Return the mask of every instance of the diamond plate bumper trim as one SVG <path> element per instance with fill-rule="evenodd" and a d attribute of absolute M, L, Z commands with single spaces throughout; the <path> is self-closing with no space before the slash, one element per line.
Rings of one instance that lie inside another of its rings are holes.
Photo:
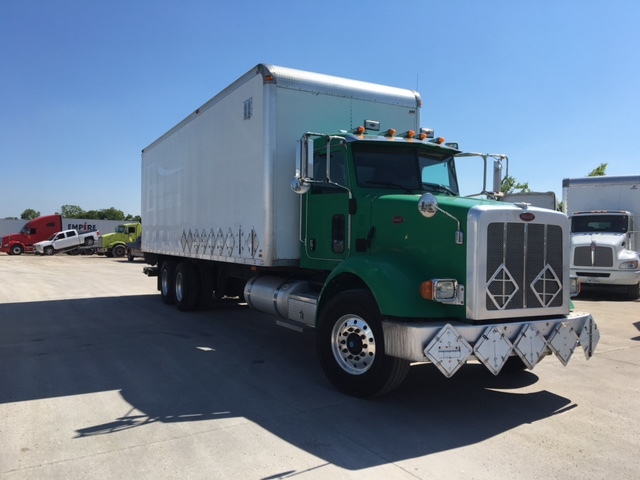
<path fill-rule="evenodd" d="M 473 351 L 470 345 L 465 341 L 457 330 L 448 323 L 438 333 L 435 337 L 424 350 L 425 356 L 429 358 L 444 375 L 449 378 L 462 366 Z"/>
<path fill-rule="evenodd" d="M 471 325 L 460 322 L 398 322 L 386 320 L 383 323 L 385 351 L 388 355 L 414 362 L 434 363 L 445 376 L 450 377 L 465 363 L 472 360 L 478 360 L 496 375 L 502 367 L 502 359 L 506 360 L 509 355 L 517 354 L 528 368 L 532 369 L 543 357 L 553 354 L 566 366 L 576 346 L 581 344 L 587 359 L 592 356 L 600 336 L 597 326 L 590 314 L 574 312 L 568 315 L 554 319 L 534 320 L 493 325 Z"/>
<path fill-rule="evenodd" d="M 482 362 L 494 375 L 498 374 L 510 355 L 513 349 L 511 342 L 507 339 L 504 333 L 497 327 L 489 327 L 484 332 L 478 341 L 475 345 L 473 350 L 476 358 Z"/>

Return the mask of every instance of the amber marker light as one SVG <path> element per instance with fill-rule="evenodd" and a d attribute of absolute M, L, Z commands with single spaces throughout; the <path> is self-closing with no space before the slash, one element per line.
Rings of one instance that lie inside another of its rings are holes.
<path fill-rule="evenodd" d="M 436 143 L 440 145 L 441 145 L 445 143 L 445 138 L 441 137 L 439 137 L 436 139 Z"/>
<path fill-rule="evenodd" d="M 411 139 L 415 137 L 415 131 L 411 130 L 410 130 L 406 132 L 404 136 L 407 138 Z"/>
<path fill-rule="evenodd" d="M 356 134 L 360 135 L 364 134 L 366 130 L 364 126 L 358 126 L 356 130 Z"/>
<path fill-rule="evenodd" d="M 420 294 L 424 299 L 429 300 L 433 300 L 433 281 L 425 281 L 427 282 L 423 282 L 420 286 Z"/>
<path fill-rule="evenodd" d="M 420 133 L 418 137 L 420 141 L 421 140 L 424 140 L 428 138 L 426 133 L 422 132 L 423 133 Z"/>
<path fill-rule="evenodd" d="M 396 130 L 392 128 L 390 128 L 385 132 L 385 136 L 392 137 L 396 135 Z"/>

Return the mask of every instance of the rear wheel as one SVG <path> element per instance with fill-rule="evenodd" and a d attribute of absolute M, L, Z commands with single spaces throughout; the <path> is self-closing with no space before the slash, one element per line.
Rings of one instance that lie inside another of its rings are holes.
<path fill-rule="evenodd" d="M 133 262 L 134 258 L 130 250 L 128 250 L 127 253 L 127 258 L 129 262 Z"/>
<path fill-rule="evenodd" d="M 159 278 L 159 284 L 162 302 L 169 305 L 175 303 L 174 288 L 175 262 L 168 260 L 162 263 Z"/>
<path fill-rule="evenodd" d="M 21 255 L 23 252 L 24 251 L 22 246 L 20 245 L 13 245 L 10 249 L 9 254 L 12 255 Z"/>
<path fill-rule="evenodd" d="M 112 252 L 113 257 L 119 257 L 117 258 L 123 257 L 125 256 L 126 250 L 124 246 L 122 245 L 117 245 L 113 247 Z"/>
<path fill-rule="evenodd" d="M 375 299 L 367 290 L 351 290 L 337 295 L 327 305 L 320 314 L 318 331 L 316 337 L 319 360 L 326 375 L 333 385 L 344 393 L 358 397 L 370 397 L 384 394 L 399 386 L 405 378 L 409 370 L 409 362 L 386 355 L 382 325 L 382 317 L 377 307 Z"/>
<path fill-rule="evenodd" d="M 86 246 L 93 246 L 94 242 L 94 238 L 92 237 L 86 237 L 84 242 Z"/>
<path fill-rule="evenodd" d="M 175 271 L 174 292 L 176 306 L 181 311 L 190 311 L 195 310 L 198 304 L 198 284 L 199 284 L 197 268 L 190 262 L 184 261 L 179 263 Z"/>

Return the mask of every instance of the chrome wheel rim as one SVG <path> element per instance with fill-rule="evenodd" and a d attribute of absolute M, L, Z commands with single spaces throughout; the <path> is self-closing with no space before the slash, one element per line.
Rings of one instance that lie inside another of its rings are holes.
<path fill-rule="evenodd" d="M 341 317 L 334 326 L 331 337 L 332 351 L 337 364 L 346 372 L 352 375 L 361 375 L 368 371 L 371 367 L 375 359 L 376 353 L 376 347 L 375 338 L 370 326 L 365 320 L 358 316 L 350 314 Z"/>

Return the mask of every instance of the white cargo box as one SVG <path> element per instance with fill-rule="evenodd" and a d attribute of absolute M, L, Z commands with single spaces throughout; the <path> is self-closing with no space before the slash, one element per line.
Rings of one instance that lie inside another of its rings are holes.
<path fill-rule="evenodd" d="M 290 184 L 295 172 L 296 142 L 306 132 L 337 133 L 341 130 L 351 130 L 369 120 L 379 121 L 381 132 L 393 127 L 399 132 L 419 129 L 420 95 L 413 91 L 262 64 L 251 70 L 142 151 L 142 217 L 144 224 L 143 251 L 154 253 L 266 266 L 295 265 L 299 258 L 300 197 L 291 190 Z"/>
<path fill-rule="evenodd" d="M 597 176 L 578 178 L 567 178 L 563 180 L 563 211 L 569 216 L 578 211 L 615 210 L 629 211 L 635 216 L 640 216 L 640 175 L 629 175 L 627 176 Z"/>

